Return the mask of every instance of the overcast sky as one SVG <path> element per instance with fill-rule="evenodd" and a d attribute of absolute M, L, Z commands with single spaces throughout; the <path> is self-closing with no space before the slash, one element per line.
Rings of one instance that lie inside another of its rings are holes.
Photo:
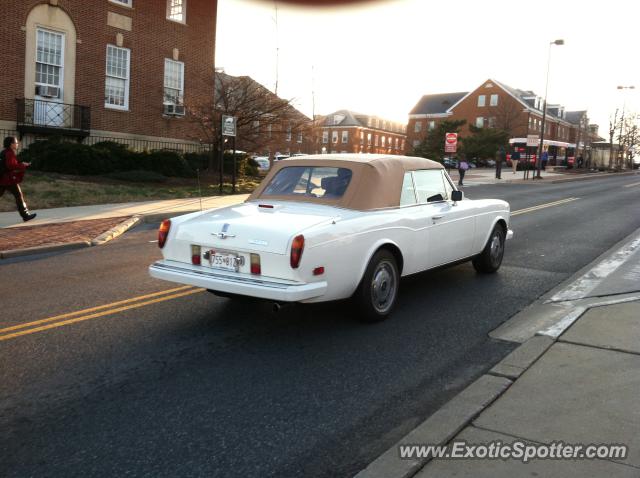
<path fill-rule="evenodd" d="M 424 94 L 473 90 L 488 78 L 544 96 L 545 78 L 549 42 L 562 37 L 565 46 L 552 46 L 548 102 L 562 104 L 569 110 L 588 109 L 592 121 L 600 125 L 600 134 L 606 137 L 609 117 L 619 106 L 640 113 L 640 48 L 639 34 L 640 7 L 631 0 L 613 0 L 590 2 L 571 0 L 536 1 L 504 0 L 467 1 L 395 0 L 362 2 L 350 7 L 302 8 L 278 1 L 277 29 L 275 2 L 256 0 L 219 0 L 216 51 L 216 65 L 232 75 L 248 75 L 273 90 L 276 82 L 276 45 L 279 49 L 278 96 L 289 99 L 308 116 L 312 116 L 314 96 L 316 114 L 327 114 L 339 109 L 348 109 L 406 123 L 411 109 Z M 617 90 L 617 85 L 636 86 L 635 90 Z"/>

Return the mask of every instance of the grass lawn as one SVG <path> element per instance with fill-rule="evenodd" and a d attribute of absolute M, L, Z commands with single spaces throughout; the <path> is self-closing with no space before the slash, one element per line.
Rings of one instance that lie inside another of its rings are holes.
<path fill-rule="evenodd" d="M 21 186 L 28 206 L 31 210 L 98 204 L 106 204 L 167 199 L 188 198 L 199 197 L 197 179 L 169 178 L 163 183 L 136 183 L 100 177 L 74 176 L 34 171 L 28 171 Z M 220 194 L 217 177 L 202 177 L 200 181 L 202 196 L 212 196 Z M 250 193 L 259 183 L 262 178 L 237 178 L 236 193 Z M 0 199 L 0 212 L 16 210 L 13 196 L 8 191 Z M 225 177 L 224 194 L 231 194 L 231 177 Z"/>

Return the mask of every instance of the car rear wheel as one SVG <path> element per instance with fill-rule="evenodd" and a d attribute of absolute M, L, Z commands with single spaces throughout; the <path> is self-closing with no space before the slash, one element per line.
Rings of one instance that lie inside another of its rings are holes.
<path fill-rule="evenodd" d="M 353 297 L 358 309 L 359 317 L 363 322 L 377 322 L 385 319 L 391 312 L 395 304 L 399 288 L 399 273 L 395 258 L 391 252 L 383 249 L 375 253 L 368 265 L 361 282 Z"/>
<path fill-rule="evenodd" d="M 505 231 L 503 225 L 497 224 L 494 228 L 483 251 L 472 260 L 473 265 L 477 272 L 484 273 L 495 273 L 500 267 L 504 256 L 505 236 Z"/>

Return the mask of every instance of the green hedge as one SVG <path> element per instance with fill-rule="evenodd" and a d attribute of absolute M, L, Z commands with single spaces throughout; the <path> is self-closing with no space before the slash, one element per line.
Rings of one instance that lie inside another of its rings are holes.
<path fill-rule="evenodd" d="M 154 172 L 164 176 L 179 177 L 195 177 L 195 172 L 183 155 L 173 151 L 165 150 L 160 150 L 149 152 L 137 152 L 129 150 L 126 146 L 118 143 L 106 141 L 97 143 L 91 146 L 75 143 L 62 141 L 58 138 L 53 138 L 45 141 L 37 141 L 20 153 L 21 160 L 31 162 L 33 169 L 42 171 L 78 175 L 101 175 L 115 172 L 140 170 Z"/>
<path fill-rule="evenodd" d="M 32 169 L 49 172 L 78 175 L 106 175 L 112 173 L 131 171 L 149 171 L 167 177 L 194 177 L 197 170 L 203 171 L 208 169 L 211 159 L 211 153 L 190 153 L 182 154 L 169 150 L 157 150 L 149 152 L 138 152 L 128 149 L 126 145 L 110 141 L 103 141 L 90 146 L 72 142 L 67 142 L 55 137 L 44 141 L 37 141 L 20 153 L 21 161 L 32 162 Z M 257 165 L 245 155 L 236 154 L 236 171 L 238 175 L 258 176 Z M 231 152 L 224 152 L 224 174 L 230 174 L 233 168 L 233 156 Z M 213 172 L 217 173 L 219 161 L 217 157 L 213 162 Z M 140 174 L 135 174 L 131 177 L 140 176 Z"/>

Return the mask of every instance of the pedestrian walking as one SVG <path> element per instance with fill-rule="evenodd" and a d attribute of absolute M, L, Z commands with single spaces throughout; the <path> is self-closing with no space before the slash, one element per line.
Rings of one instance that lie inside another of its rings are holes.
<path fill-rule="evenodd" d="M 496 179 L 501 179 L 502 162 L 506 160 L 506 152 L 504 146 L 500 146 L 497 152 L 496 157 L 496 173 L 495 175 Z"/>
<path fill-rule="evenodd" d="M 520 153 L 516 148 L 511 155 L 512 169 L 513 167 L 513 174 L 516 174 L 518 165 L 520 158 Z"/>
<path fill-rule="evenodd" d="M 459 177 L 458 186 L 464 186 L 463 181 L 466 172 L 469 168 L 469 165 L 466 159 L 467 158 L 462 157 L 459 162 L 458 167 Z"/>
<path fill-rule="evenodd" d="M 3 144 L 4 148 L 0 154 L 0 196 L 4 195 L 4 191 L 9 191 L 13 194 L 19 214 L 25 222 L 37 217 L 35 213 L 30 213 L 25 202 L 23 194 L 19 184 L 22 182 L 26 169 L 31 163 L 18 161 L 16 153 L 19 143 L 16 137 L 5 137 Z"/>
<path fill-rule="evenodd" d="M 548 162 L 549 155 L 547 150 L 544 150 L 542 153 L 541 158 L 541 162 L 542 170 L 546 171 L 546 166 Z"/>

